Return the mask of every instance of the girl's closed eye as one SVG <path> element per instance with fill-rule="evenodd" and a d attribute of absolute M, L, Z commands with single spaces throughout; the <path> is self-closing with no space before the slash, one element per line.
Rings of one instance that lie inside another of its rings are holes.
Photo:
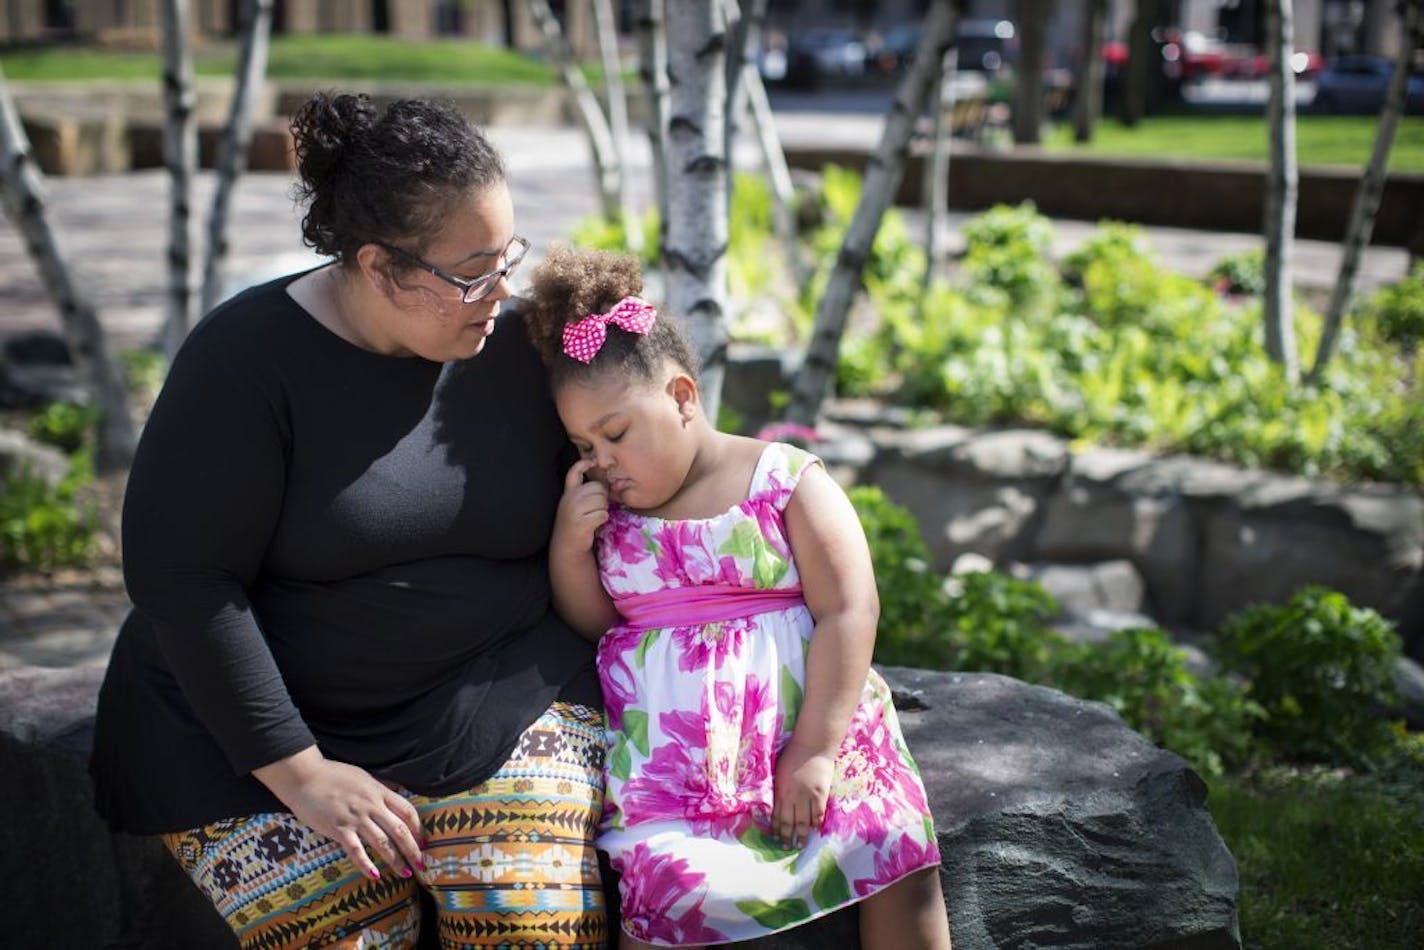
<path fill-rule="evenodd" d="M 607 435 L 608 441 L 616 443 L 622 440 L 627 433 L 628 429 L 626 429 L 616 434 Z"/>

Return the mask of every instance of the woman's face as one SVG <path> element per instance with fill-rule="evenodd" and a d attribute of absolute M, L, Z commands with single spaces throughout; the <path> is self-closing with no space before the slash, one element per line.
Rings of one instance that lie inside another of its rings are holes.
<path fill-rule="evenodd" d="M 555 394 L 556 406 L 570 438 L 582 457 L 595 460 L 596 466 L 588 475 L 608 486 L 611 499 L 632 510 L 649 511 L 662 507 L 675 497 L 685 483 L 697 454 L 697 435 L 689 424 L 691 412 L 699 412 L 695 385 L 685 374 L 671 372 L 659 382 L 628 380 L 610 374 L 585 381 L 565 383 Z"/>
<path fill-rule="evenodd" d="M 391 294 L 401 311 L 389 329 L 406 351 L 436 362 L 470 358 L 480 352 L 494 327 L 502 302 L 512 296 L 509 281 L 504 277 L 496 278 L 488 294 L 468 304 L 462 301 L 462 289 L 407 261 L 396 262 L 405 265 Z M 450 276 L 466 281 L 475 280 L 505 265 L 506 254 L 517 255 L 520 251 L 514 240 L 512 202 L 508 188 L 503 182 L 470 194 L 450 209 L 444 229 L 420 254 L 420 260 Z"/>

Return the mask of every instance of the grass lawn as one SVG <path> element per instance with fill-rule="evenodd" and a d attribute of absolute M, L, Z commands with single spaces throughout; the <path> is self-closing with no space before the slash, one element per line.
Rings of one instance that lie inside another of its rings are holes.
<path fill-rule="evenodd" d="M 558 80 L 553 70 L 544 62 L 503 48 L 456 40 L 417 42 L 376 35 L 327 35 L 323 36 L 282 36 L 272 39 L 268 74 L 273 79 L 378 79 L 445 82 L 461 84 L 518 84 L 552 85 Z M 58 46 L 39 49 L 19 49 L 0 55 L 0 66 L 10 81 L 42 80 L 159 79 L 162 59 L 158 53 L 106 51 Z M 227 44 L 195 50 L 195 72 L 199 75 L 232 76 L 236 57 L 234 46 Z"/>
<path fill-rule="evenodd" d="M 1241 880 L 1239 901 L 1242 943 L 1254 950 L 1298 950 L 1309 947 L 1354 948 L 1361 950 L 1417 950 L 1424 945 L 1424 775 L 1416 767 L 1405 777 L 1390 779 L 1368 776 L 1340 777 L 1330 773 L 1279 773 L 1252 779 L 1229 779 L 1212 783 L 1208 806 L 1222 836 L 1237 862 Z"/>
<path fill-rule="evenodd" d="M 1055 151 L 1077 151 L 1088 154 L 1195 159 L 1241 159 L 1265 161 L 1267 148 L 1267 126 L 1264 116 L 1169 116 L 1149 117 L 1132 130 L 1111 118 L 1099 124 L 1094 141 L 1081 147 L 1073 143 L 1071 123 L 1059 123 L 1048 138 L 1047 147 Z M 1297 116 L 1297 154 L 1301 165 L 1345 165 L 1362 168 L 1368 160 L 1374 141 L 1378 122 L 1374 116 Z M 1424 116 L 1406 116 L 1399 123 L 1390 156 L 1391 171 L 1424 172 Z"/>

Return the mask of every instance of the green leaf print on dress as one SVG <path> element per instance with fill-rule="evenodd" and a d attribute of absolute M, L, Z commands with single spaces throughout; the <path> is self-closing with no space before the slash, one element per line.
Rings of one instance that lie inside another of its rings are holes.
<path fill-rule="evenodd" d="M 730 555 L 742 560 L 751 559 L 753 587 L 764 590 L 775 588 L 789 570 L 790 562 L 779 554 L 765 539 L 756 523 L 752 521 L 742 521 L 735 526 L 727 539 L 718 550 L 719 554 Z"/>
<path fill-rule="evenodd" d="M 625 781 L 630 777 L 632 765 L 631 756 L 627 748 L 628 742 L 626 734 L 619 734 L 615 748 L 609 759 L 608 770 L 614 776 Z M 625 722 L 628 713 L 625 709 Z"/>
<path fill-rule="evenodd" d="M 851 901 L 852 897 L 849 884 L 831 851 L 822 851 L 816 878 L 812 888 L 812 897 L 821 909 L 829 910 Z"/>
<path fill-rule="evenodd" d="M 631 708 L 625 708 L 623 716 L 624 732 L 638 750 L 645 758 L 650 755 L 649 732 L 648 733 L 649 718 L 647 712 Z"/>
<path fill-rule="evenodd" d="M 800 855 L 798 851 L 785 847 L 780 840 L 764 831 L 753 822 L 737 839 L 756 855 L 760 860 L 771 863 L 792 863 Z"/>
<path fill-rule="evenodd" d="M 809 918 L 811 914 L 811 910 L 805 901 L 795 898 L 770 903 L 762 901 L 736 901 L 737 909 L 748 915 L 763 926 L 774 930 L 786 927 Z"/>
<path fill-rule="evenodd" d="M 784 733 L 789 733 L 794 730 L 803 700 L 803 692 L 802 688 L 788 666 L 783 665 L 780 669 L 780 700 L 783 716 L 782 729 Z"/>

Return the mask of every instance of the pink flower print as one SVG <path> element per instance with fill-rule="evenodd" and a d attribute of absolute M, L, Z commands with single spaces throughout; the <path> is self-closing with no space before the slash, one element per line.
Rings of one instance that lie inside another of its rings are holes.
<path fill-rule="evenodd" d="M 736 558 L 729 555 L 721 558 L 718 563 L 719 567 L 718 574 L 713 580 L 717 583 L 738 586 L 748 586 L 738 566 Z"/>
<path fill-rule="evenodd" d="M 650 821 L 689 818 L 703 812 L 702 803 L 708 797 L 709 783 L 705 762 L 707 735 L 702 715 L 683 712 L 660 714 L 659 725 L 670 740 L 658 746 L 640 772 L 623 784 L 622 792 L 624 810 L 629 825 Z"/>
<path fill-rule="evenodd" d="M 681 672 L 694 672 L 710 666 L 714 669 L 720 669 L 728 657 L 741 656 L 750 626 L 748 620 L 736 618 L 731 620 L 700 625 L 674 628 L 672 634 L 678 648 L 678 665 Z"/>
<path fill-rule="evenodd" d="M 621 862 L 622 924 L 631 935 L 646 942 L 657 941 L 677 945 L 693 943 L 713 943 L 727 940 L 727 936 L 708 926 L 702 908 L 704 896 L 701 892 L 706 875 L 689 870 L 687 861 L 670 855 L 653 853 L 645 844 L 639 843 Z"/>
<path fill-rule="evenodd" d="M 600 559 L 601 564 L 635 564 L 651 557 L 655 554 L 648 549 L 653 542 L 644 535 L 642 528 L 636 520 L 627 516 L 621 509 L 617 509 L 600 530 L 599 537 L 602 549 Z"/>
<path fill-rule="evenodd" d="M 766 500 L 759 500 L 752 505 L 759 531 L 767 546 L 783 560 L 790 559 L 790 550 L 786 539 L 783 514 L 774 504 Z"/>
<path fill-rule="evenodd" d="M 876 715 L 870 729 L 854 722 L 839 751 L 823 831 L 841 837 L 861 838 L 878 847 L 884 841 L 887 827 L 892 826 L 912 808 L 918 814 L 926 810 L 922 792 L 911 782 L 901 782 L 892 764 L 898 761 L 898 753 L 880 715 Z"/>
<path fill-rule="evenodd" d="M 605 710 L 610 730 L 619 730 L 623 729 L 623 714 L 626 707 L 637 700 L 637 679 L 626 658 L 637 648 L 644 634 L 632 631 L 620 632 L 616 631 L 600 639 L 597 655 L 597 668 L 604 698 Z"/>
<path fill-rule="evenodd" d="M 682 585 L 704 583 L 719 572 L 712 544 L 705 525 L 691 522 L 670 522 L 655 534 L 658 548 L 655 572 L 658 579 L 666 584 Z"/>
<path fill-rule="evenodd" d="M 935 841 L 932 837 L 922 844 L 909 834 L 904 834 L 885 852 L 877 853 L 874 860 L 874 873 L 869 877 L 855 880 L 853 886 L 857 896 L 863 897 L 875 892 L 909 874 L 923 868 L 939 865 L 941 858 Z"/>

